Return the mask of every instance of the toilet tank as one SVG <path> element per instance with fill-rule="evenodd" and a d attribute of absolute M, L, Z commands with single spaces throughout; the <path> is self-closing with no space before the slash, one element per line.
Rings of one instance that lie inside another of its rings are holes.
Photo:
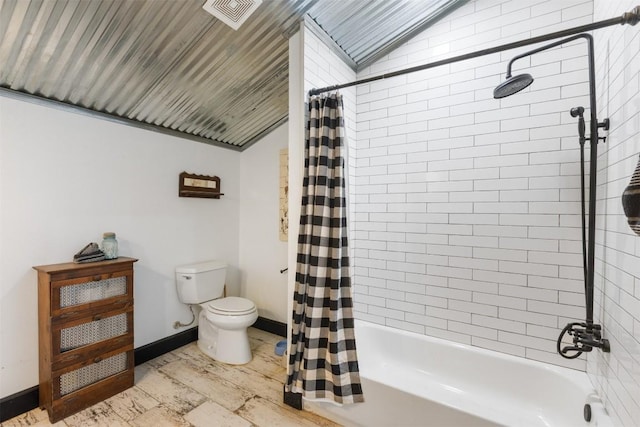
<path fill-rule="evenodd" d="M 176 267 L 176 283 L 179 300 L 186 304 L 198 304 L 218 298 L 223 296 L 225 281 L 227 264 L 220 261 L 206 261 L 206 262 L 184 265 Z"/>

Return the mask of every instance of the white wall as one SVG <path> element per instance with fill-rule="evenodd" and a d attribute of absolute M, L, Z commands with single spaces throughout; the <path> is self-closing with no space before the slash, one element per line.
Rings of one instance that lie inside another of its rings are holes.
<path fill-rule="evenodd" d="M 279 240 L 279 204 L 280 150 L 288 147 L 288 125 L 284 124 L 267 135 L 242 153 L 240 161 L 240 184 L 242 197 L 240 201 L 239 260 L 240 265 L 241 295 L 253 301 L 258 307 L 259 315 L 265 318 L 287 323 L 287 273 L 281 274 L 280 270 L 287 267 L 287 243 Z"/>
<path fill-rule="evenodd" d="M 537 78 L 529 90 L 502 100 L 493 100 L 492 89 L 504 80 L 508 59 L 535 46 L 508 51 L 360 86 L 358 90 L 358 143 L 356 178 L 356 316 L 374 322 L 533 359 L 585 369 L 584 357 L 570 362 L 555 353 L 557 335 L 566 322 L 585 318 L 580 243 L 579 158 L 576 121 L 567 113 L 572 106 L 588 105 L 585 48 L 574 44 L 517 61 L 513 72 L 525 69 Z M 417 65 L 591 22 L 591 1 L 476 1 L 471 1 L 359 74 L 358 78 Z"/>
<path fill-rule="evenodd" d="M 600 121 L 607 117 L 611 119 L 611 128 L 606 143 L 599 145 L 598 174 L 598 199 L 596 267 L 595 320 L 603 324 L 606 336 L 611 342 L 611 354 L 595 352 L 589 355 L 587 370 L 592 381 L 597 387 L 600 395 L 605 398 L 608 411 L 614 417 L 615 425 L 626 426 L 640 426 L 640 316 L 640 238 L 632 232 L 628 226 L 621 204 L 621 196 L 637 164 L 640 151 L 640 60 L 640 33 L 637 27 L 616 26 L 594 32 L 598 104 L 598 117 Z M 614 2 L 603 0 L 594 0 L 594 20 L 598 21 L 621 15 L 637 6 L 637 2 L 627 0 Z"/>
<path fill-rule="evenodd" d="M 139 258 L 135 266 L 135 347 L 140 346 L 176 333 L 172 326 L 175 320 L 187 321 L 191 318 L 188 308 L 177 301 L 173 271 L 176 265 L 213 258 L 224 259 L 231 265 L 228 281 L 231 294 L 239 294 L 238 256 L 240 165 L 240 153 L 122 125 L 99 119 L 7 98 L 0 96 L 0 254 L 0 398 L 38 384 L 37 308 L 36 275 L 31 266 L 70 261 L 74 253 L 91 241 L 99 242 L 103 231 L 117 232 L 121 255 Z M 178 198 L 178 174 L 183 171 L 219 175 L 224 195 L 220 200 Z"/>
<path fill-rule="evenodd" d="M 288 150 L 289 160 L 288 170 L 289 186 L 289 199 L 288 208 L 289 222 L 287 256 L 288 262 L 287 289 L 287 340 L 291 342 L 293 299 L 295 285 L 297 253 L 297 243 L 301 205 L 304 153 L 305 106 L 304 81 L 304 26 L 302 23 L 299 30 L 289 38 L 289 86 Z M 287 359 L 290 351 L 287 347 Z"/>

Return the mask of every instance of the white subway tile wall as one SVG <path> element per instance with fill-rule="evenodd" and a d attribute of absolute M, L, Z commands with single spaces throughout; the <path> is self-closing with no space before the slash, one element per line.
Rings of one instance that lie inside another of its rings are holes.
<path fill-rule="evenodd" d="M 640 105 L 638 101 L 640 93 L 640 32 L 637 26 L 633 27 L 626 26 L 609 28 L 594 32 L 599 121 L 610 117 L 611 126 L 606 143 L 599 146 L 597 210 L 596 265 L 595 320 L 604 325 L 606 337 L 611 341 L 611 353 L 594 352 L 588 356 L 587 371 L 598 392 L 605 400 L 608 411 L 614 417 L 615 425 L 640 426 L 640 238 L 630 230 L 623 212 L 620 197 L 628 183 L 637 163 L 640 150 Z M 614 1 L 594 0 L 594 20 L 598 21 L 621 15 L 638 5 L 637 1 L 623 0 Z"/>
<path fill-rule="evenodd" d="M 580 231 L 580 157 L 576 123 L 568 112 L 573 106 L 588 105 L 586 49 L 578 43 L 573 43 L 515 62 L 514 73 L 529 71 L 536 79 L 533 85 L 519 94 L 498 101 L 492 98 L 493 88 L 504 80 L 508 59 L 535 46 L 522 48 L 363 85 L 358 88 L 356 136 L 354 194 L 354 256 L 357 317 L 377 323 L 582 370 L 587 366 L 584 356 L 571 362 L 555 354 L 557 335 L 567 321 L 585 318 Z M 361 78 L 421 64 L 592 21 L 592 1 L 542 1 L 475 0 L 468 3 L 357 75 Z"/>
<path fill-rule="evenodd" d="M 588 106 L 587 59 L 583 40 L 516 61 L 513 73 L 530 72 L 537 80 L 521 93 L 496 102 L 491 90 L 503 80 L 508 60 L 531 46 L 372 83 L 344 90 L 349 140 L 350 219 L 356 317 L 388 326 L 587 371 L 603 398 L 616 426 L 640 426 L 640 239 L 629 230 L 619 200 L 635 167 L 640 149 L 640 104 L 636 101 L 640 88 L 640 40 L 637 27 L 616 27 L 595 31 L 599 117 L 613 120 L 607 141 L 599 147 L 595 320 L 602 323 L 613 348 L 610 354 L 595 352 L 570 362 L 554 353 L 558 331 L 569 321 L 584 320 L 580 203 L 579 153 L 576 122 L 567 111 L 577 105 Z M 633 0 L 473 0 L 358 74 L 358 79 L 621 15 L 635 6 Z M 309 31 L 305 31 L 305 89 L 353 80 L 350 70 Z"/>

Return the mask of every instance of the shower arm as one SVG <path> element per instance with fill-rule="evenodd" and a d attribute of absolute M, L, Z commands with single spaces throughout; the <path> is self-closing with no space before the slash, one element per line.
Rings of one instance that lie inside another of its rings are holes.
<path fill-rule="evenodd" d="M 584 33 L 563 39 L 557 41 L 524 53 L 514 56 L 509 62 L 507 68 L 506 79 L 512 77 L 512 67 L 513 63 L 519 59 L 547 50 L 586 36 L 591 37 L 590 35 Z"/>

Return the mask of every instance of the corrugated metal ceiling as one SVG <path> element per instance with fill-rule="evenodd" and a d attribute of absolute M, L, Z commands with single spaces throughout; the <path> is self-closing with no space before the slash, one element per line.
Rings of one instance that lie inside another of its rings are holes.
<path fill-rule="evenodd" d="M 403 43 L 409 38 L 435 22 L 440 18 L 468 0 L 380 0 L 358 1 L 332 0 L 322 0 L 309 10 L 308 14 L 336 43 L 355 63 L 357 68 L 361 68 L 376 60 L 385 53 Z"/>
<path fill-rule="evenodd" d="M 351 58 L 356 66 L 370 63 L 396 44 L 404 41 L 465 0 L 266 0 L 237 32 L 201 9 L 204 0 L 0 0 L 0 86 L 5 90 L 31 95 L 98 112 L 130 122 L 167 130 L 204 142 L 236 149 L 246 148 L 271 129 L 286 120 L 288 113 L 288 34 L 292 33 L 307 13 Z"/>

